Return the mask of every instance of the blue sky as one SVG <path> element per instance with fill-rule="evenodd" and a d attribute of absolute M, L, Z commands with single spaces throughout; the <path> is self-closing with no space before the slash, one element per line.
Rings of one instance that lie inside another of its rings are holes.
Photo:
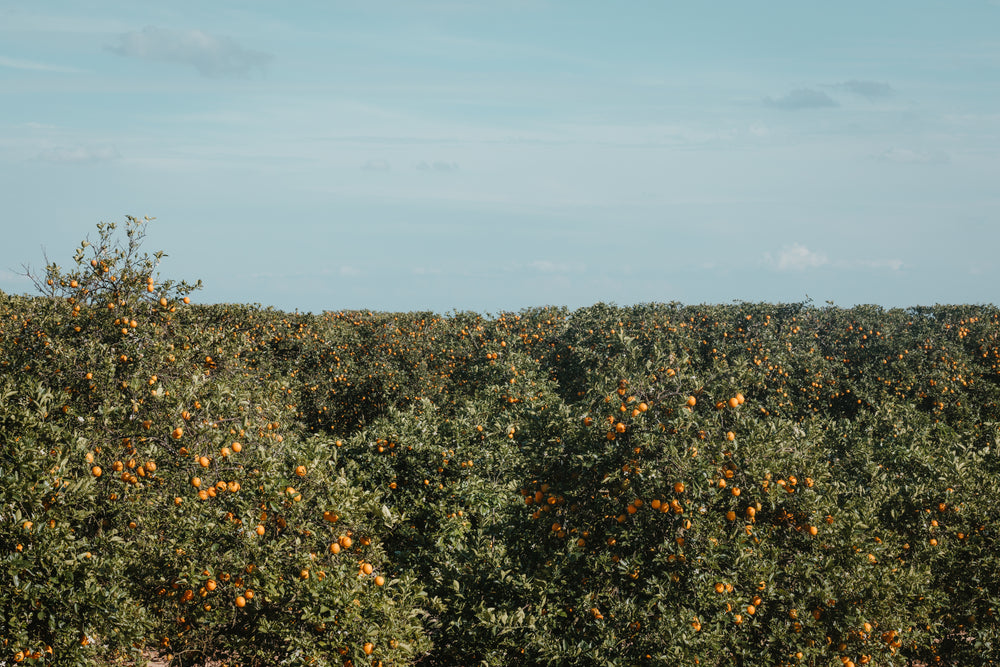
<path fill-rule="evenodd" d="M 883 304 L 996 303 L 1000 266 L 1000 0 L 714 3 L 481 0 L 326 2 L 73 2 L 53 0 L 45 3 L 0 1 L 0 290 L 30 292 L 20 266 L 43 267 L 43 251 L 63 265 L 98 221 L 123 221 L 126 214 L 154 216 L 147 247 L 165 250 L 164 275 L 205 282 L 198 301 L 259 303 L 289 310 L 474 310 L 488 313 L 549 304 L 578 307 L 594 303 L 788 301 Z"/>

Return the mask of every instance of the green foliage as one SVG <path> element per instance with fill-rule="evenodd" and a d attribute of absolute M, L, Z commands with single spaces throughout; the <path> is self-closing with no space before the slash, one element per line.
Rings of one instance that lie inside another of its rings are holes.
<path fill-rule="evenodd" d="M 51 263 L 36 280 L 38 298 L 0 296 L 0 532 L 2 660 L 69 665 L 138 659 L 157 651 L 180 666 L 213 659 L 242 664 L 524 665 L 982 664 L 997 659 L 1000 574 L 997 543 L 1000 313 L 992 306 L 814 308 L 808 304 L 594 306 L 573 311 L 551 307 L 499 314 L 330 312 L 312 316 L 239 305 L 196 306 L 187 302 L 199 285 L 161 280 L 156 272 L 164 255 L 140 252 L 147 220 L 128 219 L 120 242 L 114 225 L 98 225 L 98 241 L 80 244 L 70 271 Z"/>

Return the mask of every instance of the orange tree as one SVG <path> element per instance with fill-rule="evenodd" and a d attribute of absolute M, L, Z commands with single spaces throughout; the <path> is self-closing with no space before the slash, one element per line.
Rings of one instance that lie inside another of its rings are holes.
<path fill-rule="evenodd" d="M 402 663 L 424 647 L 414 604 L 420 591 L 405 576 L 386 580 L 373 573 L 384 568 L 378 533 L 395 518 L 339 472 L 335 449 L 322 442 L 297 438 L 285 427 L 295 410 L 285 378 L 253 369 L 244 361 L 258 356 L 257 341 L 234 326 L 261 314 L 252 308 L 184 308 L 195 285 L 158 280 L 155 271 L 161 256 L 139 253 L 146 222 L 128 218 L 124 244 L 114 238 L 115 225 L 99 225 L 99 241 L 80 245 L 71 272 L 50 264 L 37 282 L 46 296 L 26 302 L 17 322 L 31 323 L 3 341 L 13 352 L 4 368 L 19 379 L 8 401 L 28 409 L 37 395 L 52 394 L 53 464 L 62 462 L 55 476 L 88 499 L 80 519 L 87 532 L 66 521 L 74 515 L 38 493 L 39 503 L 19 507 L 20 521 L 49 526 L 48 511 L 63 530 L 40 547 L 17 550 L 19 558 L 66 559 L 78 555 L 81 537 L 92 535 L 99 548 L 82 545 L 102 567 L 87 565 L 85 589 L 106 589 L 65 628 L 49 627 L 41 636 L 37 620 L 18 620 L 18 641 L 54 647 L 37 658 L 67 664 L 90 645 L 111 653 L 155 643 L 180 664 L 214 655 L 261 663 L 320 664 L 373 658 Z M 62 595 L 56 584 L 37 583 L 28 604 Z M 100 599 L 117 595 L 125 600 L 108 614 Z M 38 447 L 35 436 L 18 441 L 20 448 Z M 41 570 L 28 561 L 22 569 L 29 574 Z M 12 596 L 23 595 L 24 585 L 15 585 Z"/>

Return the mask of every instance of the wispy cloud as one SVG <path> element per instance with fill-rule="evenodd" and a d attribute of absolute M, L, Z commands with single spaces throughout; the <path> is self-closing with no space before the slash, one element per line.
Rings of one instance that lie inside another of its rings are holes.
<path fill-rule="evenodd" d="M 583 270 L 582 266 L 561 262 L 557 262 L 549 260 L 535 260 L 528 263 L 528 268 L 542 273 L 557 274 L 579 272 Z"/>
<path fill-rule="evenodd" d="M 459 171 L 459 166 L 457 162 L 438 161 L 432 162 L 421 161 L 416 164 L 415 169 L 423 171 L 448 172 Z"/>
<path fill-rule="evenodd" d="M 888 97 L 892 96 L 895 92 L 891 86 L 886 82 L 882 82 L 863 80 L 851 80 L 832 85 L 834 89 L 863 97 L 871 101 L 875 99 Z"/>
<path fill-rule="evenodd" d="M 765 253 L 765 262 L 774 266 L 780 271 L 801 271 L 806 269 L 822 267 L 830 262 L 825 255 L 810 250 L 797 242 L 781 249 L 775 258 L 771 253 Z"/>
<path fill-rule="evenodd" d="M 893 258 L 887 259 L 840 259 L 832 260 L 823 253 L 814 251 L 799 243 L 794 243 L 784 247 L 776 253 L 766 252 L 763 257 L 764 263 L 780 271 L 793 271 L 798 272 L 825 267 L 842 270 L 860 269 L 900 271 L 904 264 L 902 260 Z"/>
<path fill-rule="evenodd" d="M 925 151 L 895 148 L 889 148 L 874 156 L 879 161 L 891 162 L 905 164 L 947 164 L 950 160 L 950 156 L 943 151 Z"/>
<path fill-rule="evenodd" d="M 16 273 L 6 269 L 0 269 L 0 280 L 12 283 L 27 283 L 30 279 L 25 275 L 21 273 Z"/>
<path fill-rule="evenodd" d="M 84 146 L 58 147 L 42 151 L 35 157 L 39 160 L 52 163 L 71 164 L 90 163 L 118 159 L 120 155 L 116 147 L 112 145 L 85 147 Z"/>
<path fill-rule="evenodd" d="M 781 97 L 777 98 L 767 97 L 762 100 L 764 104 L 771 107 L 788 110 L 794 110 L 814 108 L 827 108 L 839 106 L 837 102 L 823 92 L 810 89 L 796 89 Z"/>
<path fill-rule="evenodd" d="M 133 31 L 120 35 L 118 43 L 107 48 L 118 55 L 150 61 L 165 62 L 193 66 L 205 77 L 245 76 L 256 70 L 262 70 L 273 58 L 270 54 L 247 49 L 228 37 L 210 35 L 199 30 L 174 30 L 149 26 L 140 31 Z"/>
<path fill-rule="evenodd" d="M 54 65 L 32 61 L 12 58 L 0 56 L 0 67 L 4 68 L 20 70 L 49 72 L 60 73 L 78 73 L 84 71 L 76 68 Z"/>
<path fill-rule="evenodd" d="M 850 263 L 850 268 L 884 269 L 888 269 L 893 271 L 897 271 L 901 270 L 904 264 L 902 260 L 896 259 L 879 259 L 875 260 L 856 260 Z"/>
<path fill-rule="evenodd" d="M 388 171 L 392 168 L 388 161 L 380 159 L 372 159 L 374 160 L 369 160 L 364 163 L 361 168 L 366 171 Z"/>

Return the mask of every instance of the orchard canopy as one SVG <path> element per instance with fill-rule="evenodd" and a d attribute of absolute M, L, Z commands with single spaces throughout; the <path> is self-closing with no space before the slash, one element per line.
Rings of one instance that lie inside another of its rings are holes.
<path fill-rule="evenodd" d="M 97 239 L 80 244 L 67 269 L 54 263 L 35 274 L 36 295 L 0 297 L 0 662 L 46 665 L 132 664 L 156 656 L 173 664 L 288 665 L 979 665 L 998 658 L 1000 434 L 1000 311 L 991 306 L 817 308 L 809 303 L 550 307 L 495 314 L 350 312 L 288 313 L 252 305 L 197 305 L 195 284 L 161 275 L 162 254 L 141 249 L 148 219 L 128 218 L 122 226 L 99 224 Z"/>

